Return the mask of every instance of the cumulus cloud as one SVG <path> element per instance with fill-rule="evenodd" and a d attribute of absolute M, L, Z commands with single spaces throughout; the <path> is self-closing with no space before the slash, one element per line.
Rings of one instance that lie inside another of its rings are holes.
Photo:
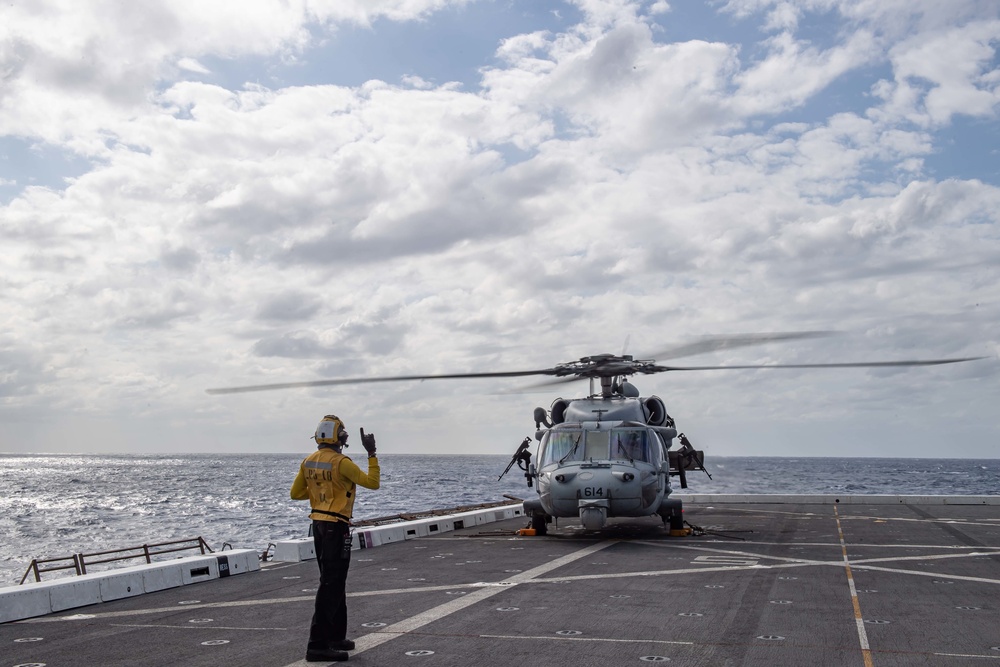
<path fill-rule="evenodd" d="M 478 85 L 435 85 L 436 73 L 419 71 L 351 87 L 332 80 L 303 85 L 228 84 L 217 76 L 217 64 L 310 58 L 345 25 L 362 26 L 378 40 L 379 21 L 434 23 L 434 13 L 473 4 L 435 0 L 329 3 L 261 2 L 239 6 L 165 3 L 142 12 L 115 4 L 47 4 L 38 15 L 10 6 L 0 14 L 0 129 L 87 155 L 93 166 L 60 188 L 24 187 L 2 209 L 0 415 L 56 404 L 69 413 L 175 415 L 210 434 L 228 426 L 234 406 L 283 425 L 328 406 L 332 394 L 315 391 L 205 402 L 204 387 L 324 378 L 538 368 L 596 352 L 617 352 L 628 336 L 639 353 L 696 334 L 817 328 L 861 331 L 855 338 L 794 346 L 783 354 L 798 361 L 983 353 L 996 347 L 999 190 L 995 181 L 927 173 L 946 129 L 959 114 L 996 123 L 995 10 L 981 4 L 734 0 L 718 9 L 744 29 L 744 41 L 672 40 L 654 21 L 672 15 L 667 2 L 573 1 L 579 23 L 509 34 L 482 68 Z M 687 414 L 719 416 L 720 407 L 787 414 L 780 402 L 798 400 L 797 411 L 849 418 L 869 402 L 919 394 L 904 379 L 860 373 L 829 391 L 801 372 L 781 381 L 747 373 L 726 381 L 692 378 L 676 399 Z M 509 388 L 508 383 L 437 385 L 430 382 L 408 387 L 359 387 L 335 396 L 349 411 L 375 411 L 395 430 L 462 401 L 485 405 L 477 415 L 484 430 L 515 443 L 532 406 L 469 396 Z M 995 376 L 983 371 L 984 384 L 943 408 L 953 414 L 996 399 Z M 719 362 L 763 363 L 783 358 L 778 350 L 719 352 Z M 825 95 L 849 78 L 856 97 L 833 106 Z M 804 27 L 822 18 L 833 27 L 820 43 Z M 648 378 L 643 391 L 665 391 L 666 379 Z M 763 381 L 782 399 L 764 406 Z"/>
<path fill-rule="evenodd" d="M 941 125 L 950 121 L 955 114 L 995 118 L 1000 107 L 1000 87 L 997 80 L 999 70 L 995 65 L 997 36 L 1000 32 L 1000 19 L 949 29 L 908 39 L 894 47 L 890 52 L 895 74 L 894 81 L 879 84 L 879 93 L 887 102 L 886 113 L 895 113 L 922 125 Z"/>

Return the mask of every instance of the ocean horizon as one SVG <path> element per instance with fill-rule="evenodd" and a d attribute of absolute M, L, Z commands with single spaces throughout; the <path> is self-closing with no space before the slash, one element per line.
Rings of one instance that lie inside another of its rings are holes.
<path fill-rule="evenodd" d="M 0 585 L 17 584 L 33 558 L 45 558 L 202 536 L 214 550 L 225 544 L 262 551 L 275 541 L 308 535 L 308 503 L 290 500 L 288 491 L 304 454 L 46 454 L 0 453 L 0 536 Z M 1000 459 L 781 457 L 709 457 L 707 464 L 711 479 L 703 472 L 688 473 L 689 489 L 679 490 L 677 477 L 672 480 L 677 494 L 799 494 L 1000 495 Z M 500 501 L 506 496 L 530 499 L 536 492 L 527 487 L 522 472 L 515 465 L 502 480 L 497 480 L 511 458 L 507 455 L 474 455 L 386 454 L 381 457 L 382 487 L 376 491 L 360 489 L 355 507 L 355 519 Z"/>

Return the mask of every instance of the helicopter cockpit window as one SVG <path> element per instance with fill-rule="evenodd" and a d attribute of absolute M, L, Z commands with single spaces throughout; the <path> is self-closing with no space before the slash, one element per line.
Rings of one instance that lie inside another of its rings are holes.
<path fill-rule="evenodd" d="M 553 432 L 547 434 L 540 465 L 542 466 L 563 461 L 580 460 L 583 456 L 582 431 L 570 432 Z"/>
<path fill-rule="evenodd" d="M 648 462 L 652 461 L 647 438 L 647 433 L 643 430 L 634 430 L 614 429 L 611 433 L 611 459 L 625 459 Z"/>
<path fill-rule="evenodd" d="M 603 460 L 624 460 L 650 462 L 654 463 L 659 459 L 651 450 L 649 436 L 645 429 L 623 429 L 557 432 L 552 430 L 546 435 L 540 457 L 540 467 L 556 463 L 572 461 Z"/>
<path fill-rule="evenodd" d="M 609 448 L 609 431 L 586 431 L 586 445 L 583 458 L 589 460 L 607 460 Z"/>

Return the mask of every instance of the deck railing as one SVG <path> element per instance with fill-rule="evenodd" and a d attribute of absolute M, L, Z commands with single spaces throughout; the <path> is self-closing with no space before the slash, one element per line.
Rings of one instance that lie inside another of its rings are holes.
<path fill-rule="evenodd" d="M 74 554 L 69 556 L 32 560 L 20 582 L 22 585 L 32 573 L 36 582 L 40 582 L 42 573 L 73 569 L 77 575 L 87 574 L 87 566 L 143 558 L 147 564 L 152 562 L 152 557 L 164 554 L 197 549 L 203 554 L 214 552 L 201 536 L 197 538 L 141 545 L 96 552 Z"/>

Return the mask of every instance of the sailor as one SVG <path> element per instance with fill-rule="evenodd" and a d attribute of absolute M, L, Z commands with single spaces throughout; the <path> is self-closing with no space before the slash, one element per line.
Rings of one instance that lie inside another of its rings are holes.
<path fill-rule="evenodd" d="M 347 445 L 348 434 L 342 420 L 334 415 L 326 415 L 318 426 L 314 436 L 318 449 L 303 461 L 289 493 L 294 500 L 310 500 L 313 538 L 320 572 L 320 583 L 317 591 L 305 661 L 348 661 L 348 651 L 355 649 L 355 643 L 347 638 L 346 582 L 350 561 L 352 535 L 350 526 L 357 485 L 376 490 L 380 485 L 380 472 L 374 435 L 360 429 L 361 442 L 368 455 L 368 472 L 364 472 L 342 452 Z"/>

